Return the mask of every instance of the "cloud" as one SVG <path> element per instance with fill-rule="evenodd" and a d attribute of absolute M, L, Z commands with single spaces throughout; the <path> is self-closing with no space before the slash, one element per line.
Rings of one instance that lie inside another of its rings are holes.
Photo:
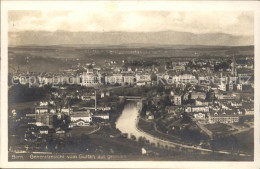
<path fill-rule="evenodd" d="M 89 31 L 96 32 L 119 31 L 138 32 L 174 31 L 197 33 L 226 33 L 236 35 L 254 35 L 254 17 L 253 12 L 247 11 L 217 11 L 205 12 L 191 11 L 187 12 L 175 11 L 102 11 L 104 12 L 96 11 L 88 11 L 78 10 L 76 11 L 9 11 L 8 24 L 9 22 L 9 32 L 30 31 L 55 31 L 60 30 L 74 32 L 85 32 Z"/>

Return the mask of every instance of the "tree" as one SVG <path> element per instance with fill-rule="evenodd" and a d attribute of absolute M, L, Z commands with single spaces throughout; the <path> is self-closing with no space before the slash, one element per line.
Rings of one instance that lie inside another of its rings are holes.
<path fill-rule="evenodd" d="M 49 92 L 45 90 L 47 89 L 34 87 L 31 88 L 27 87 L 28 86 L 18 84 L 18 85 L 13 86 L 8 92 L 8 96 L 9 102 L 13 103 L 22 102 L 26 102 L 38 100 L 43 99 L 48 93 Z"/>
<path fill-rule="evenodd" d="M 182 121 L 180 122 L 185 123 L 191 123 L 192 121 L 188 114 L 186 113 L 181 114 L 183 115 Z"/>

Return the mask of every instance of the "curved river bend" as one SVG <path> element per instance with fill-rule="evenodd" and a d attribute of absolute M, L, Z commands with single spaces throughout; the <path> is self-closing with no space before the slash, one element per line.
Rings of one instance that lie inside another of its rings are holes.
<path fill-rule="evenodd" d="M 138 123 L 138 118 L 139 110 L 137 106 L 137 103 L 139 102 L 133 101 L 127 101 L 127 102 L 120 117 L 118 119 L 116 123 L 116 128 L 117 128 L 123 133 L 127 133 L 129 137 L 132 133 L 132 135 L 136 136 L 136 138 L 141 137 L 139 136 L 144 136 L 143 132 L 139 131 L 136 127 L 137 121 Z"/>
<path fill-rule="evenodd" d="M 133 135 L 138 139 L 139 137 L 143 137 L 148 140 L 149 140 L 150 143 L 155 143 L 153 144 L 158 145 L 159 144 L 163 146 L 174 147 L 179 144 L 163 140 L 162 140 L 142 131 L 139 129 L 137 127 L 139 112 L 140 108 L 141 110 L 140 102 L 136 101 L 128 101 L 125 106 L 123 111 L 121 115 L 118 119 L 116 123 L 116 128 L 117 128 L 123 133 L 127 133 L 129 138 L 132 134 Z"/>
<path fill-rule="evenodd" d="M 129 138 L 132 134 L 133 135 L 138 139 L 139 137 L 143 137 L 151 143 L 153 143 L 156 145 L 171 147 L 179 147 L 196 150 L 207 152 L 212 152 L 212 150 L 198 147 L 191 146 L 183 144 L 173 142 L 160 139 L 153 136 L 137 128 L 138 121 L 139 117 L 139 112 L 141 109 L 141 103 L 137 101 L 127 101 L 127 102 L 123 110 L 121 115 L 118 119 L 116 123 L 116 128 L 117 128 L 123 133 L 127 133 Z M 223 154 L 230 154 L 230 152 L 224 151 L 215 151 L 215 152 Z M 240 154 L 240 156 L 248 156 L 250 155 L 244 154 Z"/>

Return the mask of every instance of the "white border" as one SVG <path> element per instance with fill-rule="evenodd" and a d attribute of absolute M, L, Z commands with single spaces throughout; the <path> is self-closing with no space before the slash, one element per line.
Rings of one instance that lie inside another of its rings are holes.
<path fill-rule="evenodd" d="M 260 67 L 258 67 L 260 62 L 259 58 L 260 50 L 260 2 L 254 1 L 246 1 L 248 2 L 240 1 L 206 1 L 156 1 L 96 1 L 36 1 L 2 1 L 1 4 L 1 159 L 0 168 L 27 168 L 31 167 L 36 168 L 110 168 L 201 168 L 209 168 L 213 169 L 226 168 L 243 168 L 247 169 L 260 168 L 259 160 L 260 156 L 259 119 L 260 106 L 259 97 L 260 96 L 259 79 Z M 254 132 L 255 154 L 255 162 L 202 162 L 184 161 L 180 162 L 176 161 L 172 162 L 160 162 L 146 161 L 142 162 L 138 161 L 124 162 L 123 161 L 117 162 L 107 162 L 103 161 L 95 162 L 82 162 L 77 161 L 57 162 L 8 162 L 7 151 L 8 153 L 7 138 L 7 107 L 8 109 L 7 100 L 7 78 L 8 66 L 7 48 L 8 44 L 7 31 L 7 11 L 10 10 L 77 10 L 81 9 L 84 10 L 108 10 L 111 4 L 117 6 L 116 10 L 128 11 L 131 10 L 164 10 L 187 11 L 236 11 L 247 10 L 255 12 L 255 90 L 255 104 L 254 108 L 255 112 L 255 128 Z"/>

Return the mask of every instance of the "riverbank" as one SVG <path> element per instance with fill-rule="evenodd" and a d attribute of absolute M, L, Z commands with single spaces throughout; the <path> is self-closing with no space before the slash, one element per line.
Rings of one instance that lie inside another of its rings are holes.
<path fill-rule="evenodd" d="M 173 149 L 179 151 L 183 151 L 183 150 L 187 151 L 191 153 L 208 154 L 212 155 L 213 154 L 228 155 L 233 156 L 235 155 L 231 152 L 226 151 L 214 150 L 198 147 L 188 145 L 172 141 L 167 141 L 169 140 L 159 138 L 154 135 L 147 133 L 139 128 L 138 124 L 140 119 L 139 117 L 139 113 L 140 111 L 137 107 L 136 103 L 134 107 L 131 108 L 131 106 L 126 107 L 122 113 L 121 117 L 120 118 L 124 119 L 119 122 L 116 123 L 121 125 L 117 125 L 118 129 L 123 132 L 125 133 L 132 134 L 136 137 L 142 137 L 146 139 L 151 144 L 155 145 L 155 146 L 167 149 Z M 239 156 L 244 157 L 247 159 L 253 159 L 253 156 L 246 154 L 241 153 L 237 153 L 236 156 Z"/>
<path fill-rule="evenodd" d="M 169 141 L 175 141 L 177 143 L 181 143 L 181 140 L 176 137 L 166 134 L 163 133 L 156 130 L 155 128 L 155 124 L 152 122 L 147 121 L 141 118 L 140 117 L 137 125 L 137 127 L 138 129 L 150 134 L 158 138 L 163 139 Z"/>

